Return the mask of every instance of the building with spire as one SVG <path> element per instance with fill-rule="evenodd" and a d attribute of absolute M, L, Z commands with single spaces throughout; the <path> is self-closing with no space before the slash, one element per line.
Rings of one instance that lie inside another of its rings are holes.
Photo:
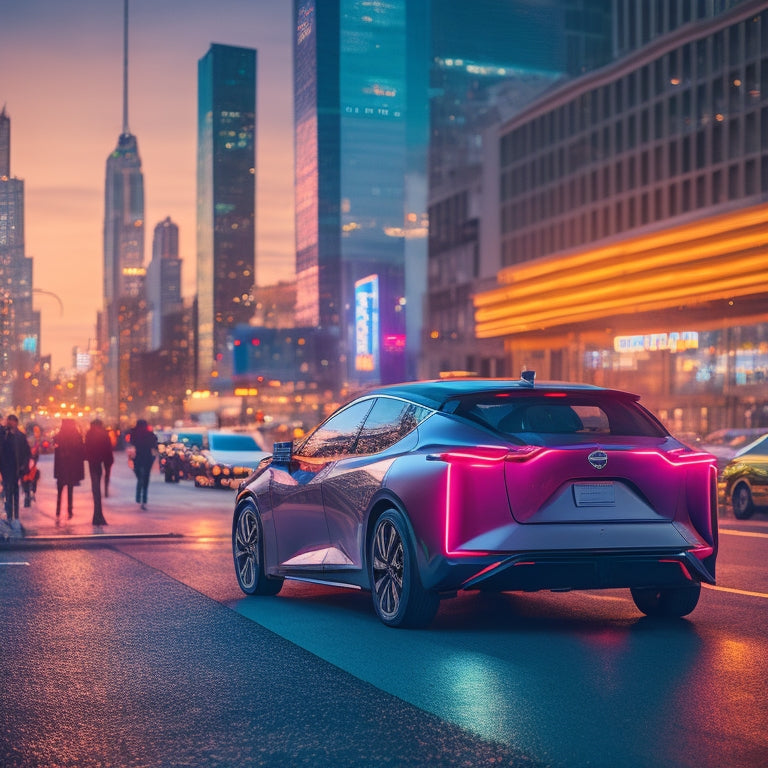
<path fill-rule="evenodd" d="M 232 371 L 232 332 L 236 325 L 249 322 L 253 311 L 252 289 L 255 284 L 256 91 L 257 53 L 254 49 L 213 44 L 198 65 L 197 248 L 198 346 L 198 386 L 205 388 L 230 379 Z"/>
<path fill-rule="evenodd" d="M 33 259 L 25 255 L 24 212 L 24 181 L 11 175 L 10 156 L 10 119 L 4 107 L 0 113 L 0 405 L 3 409 L 27 404 L 28 397 L 21 391 L 40 357 L 40 314 L 33 309 Z"/>
<path fill-rule="evenodd" d="M 147 342 L 144 252 L 144 181 L 136 137 L 130 132 L 128 118 L 128 0 L 124 0 L 123 113 L 122 130 L 115 148 L 109 155 L 106 165 L 104 227 L 103 316 L 99 324 L 102 370 L 104 410 L 108 418 L 127 418 L 131 413 L 130 356 L 146 349 Z"/>

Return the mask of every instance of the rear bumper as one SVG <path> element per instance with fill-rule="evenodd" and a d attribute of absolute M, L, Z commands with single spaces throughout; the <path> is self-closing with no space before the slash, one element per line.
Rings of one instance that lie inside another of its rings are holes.
<path fill-rule="evenodd" d="M 664 552 L 557 552 L 547 551 L 516 554 L 488 566 L 466 580 L 460 588 L 464 590 L 521 591 L 681 586 L 700 582 L 715 584 L 714 573 L 710 573 L 704 562 L 687 551 L 676 550 Z"/>

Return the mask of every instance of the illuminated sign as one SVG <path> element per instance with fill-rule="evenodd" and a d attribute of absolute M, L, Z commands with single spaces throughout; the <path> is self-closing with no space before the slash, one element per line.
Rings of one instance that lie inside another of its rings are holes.
<path fill-rule="evenodd" d="M 389 353 L 396 352 L 403 352 L 406 345 L 406 336 L 403 334 L 386 334 L 383 339 L 383 345 L 384 351 Z"/>
<path fill-rule="evenodd" d="M 666 351 L 677 352 L 699 348 L 698 332 L 671 332 L 669 333 L 662 333 L 626 336 L 618 336 L 614 338 L 614 348 L 615 352 L 632 353 L 655 351 Z"/>
<path fill-rule="evenodd" d="M 355 282 L 355 371 L 377 372 L 379 363 L 379 290 L 378 275 L 371 275 Z"/>

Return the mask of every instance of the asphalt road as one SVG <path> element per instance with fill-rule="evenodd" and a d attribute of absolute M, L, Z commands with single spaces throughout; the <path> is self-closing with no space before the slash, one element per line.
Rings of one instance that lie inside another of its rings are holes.
<path fill-rule="evenodd" d="M 434 624 L 425 631 L 392 631 L 376 621 L 367 594 L 289 582 L 276 598 L 245 598 L 236 586 L 228 537 L 231 496 L 226 492 L 166 486 L 153 477 L 147 526 L 185 531 L 183 538 L 47 542 L 21 549 L 0 549 L 0 766 L 15 766 L 459 766 L 510 765 L 758 768 L 767 765 L 768 661 L 768 515 L 747 523 L 723 520 L 718 588 L 704 590 L 699 606 L 690 618 L 666 623 L 643 618 L 623 591 L 495 596 L 467 594 L 443 603 Z M 116 477 L 117 498 L 130 498 L 130 475 Z M 112 520 L 126 513 L 110 498 Z"/>

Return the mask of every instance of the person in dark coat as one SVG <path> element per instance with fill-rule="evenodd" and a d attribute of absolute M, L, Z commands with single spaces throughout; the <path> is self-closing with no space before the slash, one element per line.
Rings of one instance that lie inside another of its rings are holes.
<path fill-rule="evenodd" d="M 127 436 L 134 453 L 133 457 L 134 471 L 137 477 L 136 496 L 136 502 L 141 504 L 141 509 L 146 509 L 148 487 L 151 469 L 158 451 L 158 441 L 154 432 L 150 429 L 146 420 L 140 418 Z"/>
<path fill-rule="evenodd" d="M 67 492 L 68 518 L 73 518 L 73 488 L 84 479 L 84 464 L 85 456 L 83 440 L 75 420 L 70 418 L 64 418 L 60 430 L 55 438 L 54 461 L 54 476 L 57 482 L 57 493 L 56 518 L 60 517 L 62 491 L 66 486 Z"/>
<path fill-rule="evenodd" d="M 101 485 L 102 469 L 106 474 L 112 466 L 114 459 L 112 444 L 109 436 L 100 419 L 94 419 L 91 424 L 85 436 L 85 456 L 88 463 L 94 506 L 92 525 L 107 525 L 102 510 Z"/>
<path fill-rule="evenodd" d="M 5 496 L 5 509 L 9 523 L 19 519 L 19 482 L 29 469 L 30 451 L 26 436 L 18 427 L 18 419 L 15 414 L 8 414 L 0 448 L 0 468 Z"/>

